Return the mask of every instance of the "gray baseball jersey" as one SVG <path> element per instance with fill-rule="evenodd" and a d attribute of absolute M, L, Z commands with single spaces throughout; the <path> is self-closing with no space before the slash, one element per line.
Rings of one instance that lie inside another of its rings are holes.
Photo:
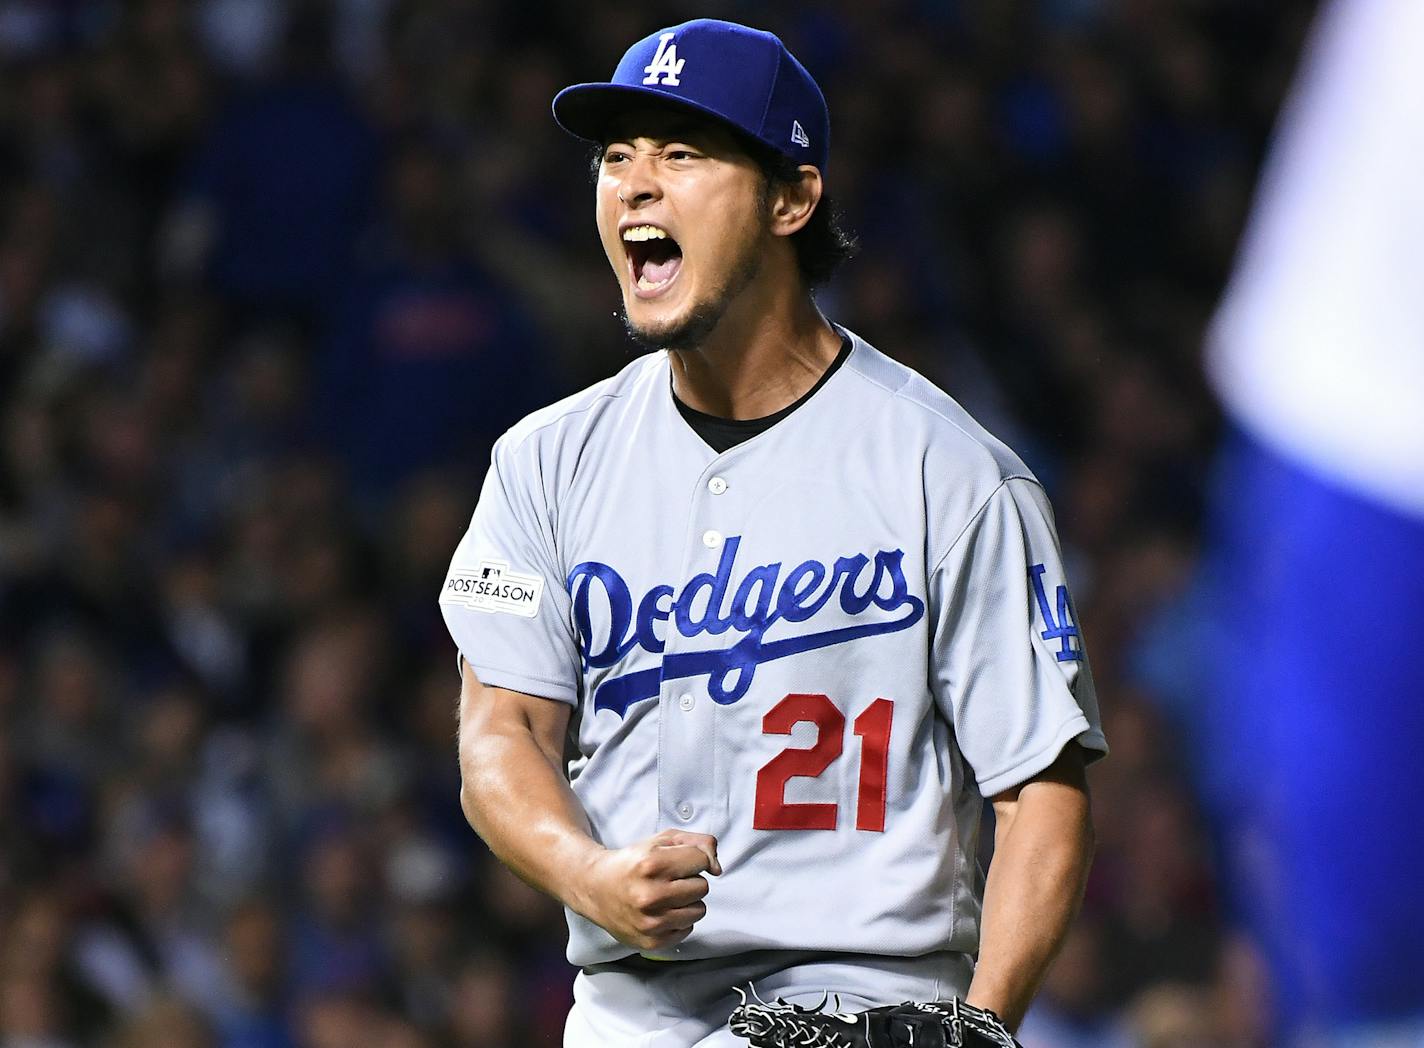
<path fill-rule="evenodd" d="M 1047 768 L 1071 739 L 1098 755 L 1107 749 L 1045 493 L 1021 461 L 932 383 L 853 336 L 850 357 L 811 398 L 766 431 L 718 455 L 697 436 L 675 408 L 667 353 L 643 355 L 607 381 L 528 417 L 500 438 L 470 528 L 456 551 L 439 600 L 450 632 L 482 683 L 571 704 L 575 753 L 568 775 L 600 842 L 624 846 L 671 827 L 716 835 L 724 874 L 711 880 L 706 915 L 671 956 L 690 960 L 762 949 L 805 949 L 898 955 L 977 950 L 982 882 L 976 859 L 983 800 Z M 570 912 L 569 960 L 580 967 L 613 960 L 631 952 L 599 927 Z"/>

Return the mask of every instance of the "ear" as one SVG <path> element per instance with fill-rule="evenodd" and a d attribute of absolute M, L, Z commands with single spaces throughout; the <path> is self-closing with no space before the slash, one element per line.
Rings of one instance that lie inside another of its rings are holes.
<path fill-rule="evenodd" d="M 799 181 L 791 184 L 776 182 L 770 200 L 770 228 L 774 236 L 790 236 L 804 227 L 811 217 L 822 195 L 823 183 L 819 169 L 810 165 L 801 165 L 798 169 Z"/>

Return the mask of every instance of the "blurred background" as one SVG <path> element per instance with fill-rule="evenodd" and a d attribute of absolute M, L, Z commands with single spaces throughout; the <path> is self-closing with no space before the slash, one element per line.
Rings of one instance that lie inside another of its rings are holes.
<path fill-rule="evenodd" d="M 826 313 L 932 378 L 1025 457 L 1053 496 L 1114 755 L 1092 773 L 1100 845 L 1084 911 L 1022 1035 L 1026 1047 L 1264 1045 L 1268 990 L 1256 951 L 1228 917 L 1206 812 L 1196 707 L 1210 686 L 1198 655 L 1210 632 L 1198 548 L 1219 418 L 1200 366 L 1202 334 L 1226 280 L 1259 163 L 1315 4 L 1301 0 L 839 0 L 766 4 L 460 0 L 0 0 L 0 1044 L 7 1048 L 164 1045 L 174 1048 L 500 1048 L 558 1044 L 570 996 L 561 911 L 494 863 L 460 815 L 455 747 L 456 660 L 434 598 L 475 501 L 492 439 L 522 414 L 613 372 L 633 353 L 614 316 L 618 294 L 595 237 L 585 148 L 556 130 L 548 104 L 563 84 L 606 77 L 627 45 L 659 26 L 707 14 L 776 30 L 825 87 L 835 128 L 828 188 L 864 241 L 861 253 L 819 298 Z"/>

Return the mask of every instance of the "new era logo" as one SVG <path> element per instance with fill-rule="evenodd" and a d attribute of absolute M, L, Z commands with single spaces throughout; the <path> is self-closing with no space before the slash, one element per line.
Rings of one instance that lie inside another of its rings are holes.
<path fill-rule="evenodd" d="M 793 124 L 791 134 L 791 141 L 795 144 L 804 147 L 810 147 L 810 140 L 802 126 L 797 120 L 793 120 Z"/>

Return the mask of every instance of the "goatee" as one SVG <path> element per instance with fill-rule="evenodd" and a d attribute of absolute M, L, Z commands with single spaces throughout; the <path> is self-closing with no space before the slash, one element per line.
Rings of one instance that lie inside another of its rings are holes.
<path fill-rule="evenodd" d="M 617 314 L 631 340 L 645 351 L 664 349 L 671 350 L 694 350 L 700 347 L 716 328 L 726 310 L 724 301 L 708 301 L 693 309 L 680 323 L 668 328 L 640 328 L 633 323 L 625 307 L 620 307 Z"/>

